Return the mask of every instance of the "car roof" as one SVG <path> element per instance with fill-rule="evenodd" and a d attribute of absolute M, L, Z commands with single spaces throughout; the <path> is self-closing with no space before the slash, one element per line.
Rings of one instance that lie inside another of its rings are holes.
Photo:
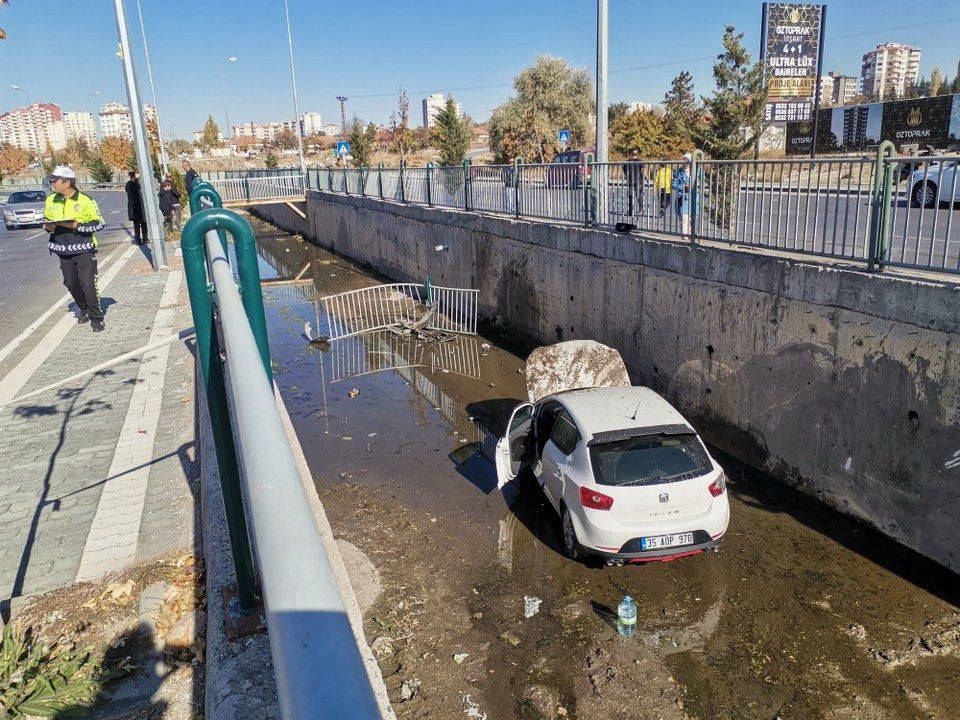
<path fill-rule="evenodd" d="M 668 402 L 652 389 L 641 386 L 625 387 L 594 387 L 566 391 L 549 396 L 542 401 L 555 399 L 565 407 L 582 432 L 591 435 L 618 430 L 673 425 L 690 426 L 680 413 Z"/>

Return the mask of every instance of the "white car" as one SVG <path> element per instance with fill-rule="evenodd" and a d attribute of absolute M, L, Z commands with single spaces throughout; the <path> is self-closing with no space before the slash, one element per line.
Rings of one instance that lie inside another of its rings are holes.
<path fill-rule="evenodd" d="M 932 208 L 941 203 L 960 202 L 960 176 L 957 172 L 958 161 L 945 161 L 943 162 L 932 162 L 925 167 L 914 171 L 911 175 L 909 185 L 911 206 L 916 207 Z"/>
<path fill-rule="evenodd" d="M 728 527 L 730 511 L 724 474 L 693 429 L 676 409 L 650 388 L 629 386 L 569 389 L 518 405 L 511 415 L 506 436 L 497 443 L 496 462 L 501 484 L 514 479 L 527 464 L 562 522 L 562 541 L 566 554 L 575 560 L 590 554 L 606 558 L 608 564 L 663 560 L 717 549 Z"/>

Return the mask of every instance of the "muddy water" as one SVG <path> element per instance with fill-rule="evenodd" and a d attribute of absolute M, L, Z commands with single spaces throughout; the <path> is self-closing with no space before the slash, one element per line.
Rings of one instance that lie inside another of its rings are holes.
<path fill-rule="evenodd" d="M 490 455 L 493 439 L 524 389 L 521 360 L 490 339 L 466 337 L 449 343 L 426 343 L 385 332 L 336 341 L 323 350 L 308 346 L 303 332 L 323 332 L 325 320 L 314 298 L 383 281 L 328 253 L 254 223 L 266 260 L 281 278 L 297 274 L 308 261 L 310 284 L 268 286 L 265 299 L 277 380 L 335 530 L 368 553 L 384 577 L 385 593 L 367 620 L 368 639 L 383 637 L 380 663 L 400 717 L 611 717 L 784 718 L 960 718 L 960 627 L 958 577 L 766 477 L 719 455 L 730 479 L 732 524 L 720 553 L 621 569 L 574 563 L 560 555 L 556 517 L 530 482 L 498 492 Z M 639 603 L 638 639 L 619 642 L 609 623 L 610 609 L 628 592 Z M 524 617 L 524 596 L 542 600 L 536 615 Z"/>

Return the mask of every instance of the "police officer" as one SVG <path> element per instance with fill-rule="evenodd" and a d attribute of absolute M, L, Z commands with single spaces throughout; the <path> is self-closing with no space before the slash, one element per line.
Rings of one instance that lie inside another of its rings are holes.
<path fill-rule="evenodd" d="M 53 192 L 46 197 L 44 217 L 44 229 L 50 233 L 49 244 L 50 253 L 59 257 L 64 284 L 70 292 L 79 309 L 78 323 L 90 322 L 94 333 L 104 330 L 104 316 L 101 308 L 97 280 L 97 240 L 94 233 L 104 228 L 105 223 L 95 200 L 77 189 L 75 171 L 68 166 L 57 166 L 49 178 Z"/>

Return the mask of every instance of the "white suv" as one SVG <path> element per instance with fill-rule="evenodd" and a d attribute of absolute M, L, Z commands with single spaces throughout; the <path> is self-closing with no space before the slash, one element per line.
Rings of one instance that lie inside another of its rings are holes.
<path fill-rule="evenodd" d="M 574 560 L 592 554 L 607 558 L 608 564 L 670 559 L 717 548 L 728 527 L 730 513 L 724 474 L 693 429 L 673 406 L 651 389 L 643 387 L 604 386 L 567 390 L 516 406 L 509 421 L 507 435 L 499 441 L 495 455 L 500 486 L 515 478 L 525 466 L 531 465 L 534 476 L 562 520 L 564 551 Z"/>
<path fill-rule="evenodd" d="M 955 160 L 932 162 L 925 167 L 914 171 L 911 175 L 909 183 L 911 204 L 915 207 L 931 208 L 943 203 L 960 202 L 960 175 L 957 171 L 959 162 Z"/>

